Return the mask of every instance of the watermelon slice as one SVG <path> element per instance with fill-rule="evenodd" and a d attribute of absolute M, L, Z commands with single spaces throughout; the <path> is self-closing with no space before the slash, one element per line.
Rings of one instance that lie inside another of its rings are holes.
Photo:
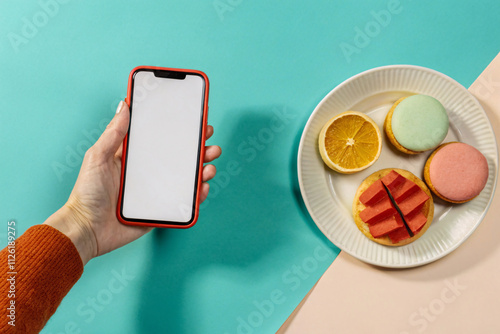
<path fill-rule="evenodd" d="M 415 183 L 407 179 L 405 179 L 405 180 L 400 186 L 393 190 L 391 188 L 391 194 L 393 197 L 396 203 L 398 203 L 398 204 L 419 190 L 421 190 L 419 186 Z"/>
<path fill-rule="evenodd" d="M 411 237 L 407 230 L 409 229 L 414 234 L 419 233 L 426 223 L 428 218 L 420 211 L 430 197 L 414 182 L 407 179 L 393 170 L 382 178 L 376 181 L 365 190 L 359 197 L 360 202 L 367 207 L 359 213 L 361 220 L 369 225 L 370 232 L 374 238 L 379 238 L 387 235 L 394 244 Z M 396 207 L 401 211 L 397 211 Z"/>
<path fill-rule="evenodd" d="M 382 178 L 380 179 L 391 192 L 405 182 L 407 179 L 395 171 L 393 170 L 390 172 Z"/>
<path fill-rule="evenodd" d="M 397 212 L 388 196 L 387 199 L 382 200 L 372 206 L 370 206 L 361 211 L 359 215 L 362 221 L 368 224 L 374 224 L 397 213 Z"/>
<path fill-rule="evenodd" d="M 408 226 L 415 235 L 423 226 L 424 226 L 427 221 L 427 217 L 421 212 L 417 212 L 417 213 L 405 218 L 405 220 Z"/>
<path fill-rule="evenodd" d="M 385 198 L 388 198 L 388 195 L 383 185 L 381 180 L 378 180 L 375 182 L 367 188 L 359 198 L 360 202 L 366 206 L 370 206 Z"/>
<path fill-rule="evenodd" d="M 408 216 L 412 215 L 412 213 L 415 213 L 421 209 L 424 204 L 429 198 L 429 197 L 423 190 L 419 189 L 420 190 L 416 192 L 412 195 L 406 199 L 397 204 L 401 212 L 405 217 Z"/>
<path fill-rule="evenodd" d="M 388 234 L 389 238 L 390 238 L 392 243 L 395 244 L 403 240 L 410 238 L 410 236 L 406 229 L 406 227 L 402 227 L 389 233 Z"/>

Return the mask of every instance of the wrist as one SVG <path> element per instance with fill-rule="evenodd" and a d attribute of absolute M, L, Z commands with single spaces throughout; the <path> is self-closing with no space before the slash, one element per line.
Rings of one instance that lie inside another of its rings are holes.
<path fill-rule="evenodd" d="M 44 223 L 55 228 L 67 236 L 72 241 L 80 256 L 84 266 L 97 254 L 97 244 L 91 228 L 81 222 L 81 220 L 71 207 L 65 204 L 65 205 L 48 218 Z"/>

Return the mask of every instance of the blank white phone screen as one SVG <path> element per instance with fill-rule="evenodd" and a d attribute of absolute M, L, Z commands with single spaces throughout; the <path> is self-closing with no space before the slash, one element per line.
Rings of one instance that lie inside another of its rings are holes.
<path fill-rule="evenodd" d="M 130 219 L 166 221 L 185 223 L 190 222 L 194 216 L 195 185 L 197 170 L 201 128 L 202 124 L 205 83 L 201 76 L 188 74 L 182 79 L 158 77 L 151 71 L 140 71 L 135 74 L 133 85 L 131 120 L 129 132 L 122 212 L 124 217 Z"/>

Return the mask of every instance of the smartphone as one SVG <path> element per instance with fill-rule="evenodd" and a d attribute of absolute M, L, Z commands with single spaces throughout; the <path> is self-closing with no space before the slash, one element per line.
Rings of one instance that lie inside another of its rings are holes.
<path fill-rule="evenodd" d="M 121 180 L 117 211 L 118 220 L 125 224 L 132 225 L 177 228 L 189 228 L 197 222 L 199 207 L 199 195 L 201 185 L 205 143 L 205 135 L 207 120 L 209 80 L 202 71 L 144 66 L 140 66 L 132 70 L 129 77 L 127 100 L 130 110 L 130 124 L 123 146 Z"/>

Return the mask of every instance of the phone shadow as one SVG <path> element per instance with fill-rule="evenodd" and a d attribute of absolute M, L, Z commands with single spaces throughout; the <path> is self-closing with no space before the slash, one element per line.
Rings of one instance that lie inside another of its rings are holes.
<path fill-rule="evenodd" d="M 291 225 L 303 223 L 297 220 L 297 210 L 290 210 L 290 205 L 295 206 L 294 200 L 300 200 L 300 216 L 307 216 L 310 225 L 311 220 L 307 215 L 298 191 L 298 184 L 295 170 L 290 179 L 276 179 L 276 170 L 282 169 L 284 174 L 295 168 L 297 139 L 290 143 L 290 131 L 297 131 L 296 126 L 287 127 L 285 118 L 277 116 L 276 108 L 270 107 L 226 113 L 222 127 L 231 126 L 230 135 L 215 143 L 211 140 L 207 144 L 219 144 L 223 150 L 223 156 L 215 162 L 219 174 L 210 183 L 211 188 L 209 197 L 201 207 L 199 221 L 193 228 L 186 230 L 155 229 L 151 249 L 150 260 L 142 280 L 143 284 L 138 307 L 137 333 L 158 333 L 162 332 L 181 333 L 204 332 L 199 329 L 201 324 L 193 324 L 193 319 L 205 319 L 204 315 L 191 316 L 201 311 L 198 303 L 194 302 L 197 292 L 202 291 L 204 305 L 209 296 L 214 296 L 213 305 L 223 302 L 225 311 L 240 308 L 241 301 L 236 296 L 220 297 L 228 291 L 219 291 L 221 285 L 213 277 L 225 272 L 232 276 L 245 277 L 247 282 L 257 282 L 263 278 L 256 274 L 260 265 L 265 266 L 271 259 L 273 250 L 283 245 L 290 236 Z M 206 326 L 219 319 L 209 319 L 203 322 Z"/>

